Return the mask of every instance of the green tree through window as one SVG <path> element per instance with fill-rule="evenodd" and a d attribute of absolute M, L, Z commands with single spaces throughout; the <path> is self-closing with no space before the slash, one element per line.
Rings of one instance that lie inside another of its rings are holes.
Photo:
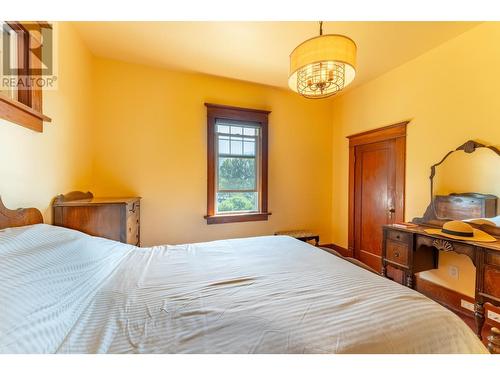
<path fill-rule="evenodd" d="M 218 210 L 221 212 L 248 211 L 252 211 L 256 209 L 256 192 L 251 192 L 247 193 L 218 193 Z"/>
<path fill-rule="evenodd" d="M 256 176 L 255 169 L 255 158 L 227 158 L 221 157 L 219 160 L 219 190 L 251 190 L 255 189 Z"/>
<path fill-rule="evenodd" d="M 254 211 L 258 211 L 257 172 L 256 165 L 258 156 L 257 151 L 257 143 L 259 135 L 258 128 L 247 123 L 229 122 L 222 120 L 217 122 L 217 142 L 218 146 L 217 165 L 217 212 L 231 212 Z"/>

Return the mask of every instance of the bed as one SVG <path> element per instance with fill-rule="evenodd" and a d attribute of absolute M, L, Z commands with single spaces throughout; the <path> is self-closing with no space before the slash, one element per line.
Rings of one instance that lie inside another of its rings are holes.
<path fill-rule="evenodd" d="M 0 251 L 0 353 L 487 353 L 486 349 L 464 322 L 452 313 L 419 293 L 383 278 L 313 246 L 286 236 L 268 236 L 169 246 L 142 248 L 88 235 L 69 229 L 43 224 L 35 211 L 8 211 L 0 207 Z"/>

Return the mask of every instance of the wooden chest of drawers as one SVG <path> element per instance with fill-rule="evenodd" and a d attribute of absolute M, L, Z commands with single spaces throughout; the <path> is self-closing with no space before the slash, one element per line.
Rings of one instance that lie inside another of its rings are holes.
<path fill-rule="evenodd" d="M 53 203 L 53 219 L 54 225 L 61 226 L 81 231 L 90 235 L 102 237 L 138 246 L 140 246 L 140 197 L 116 198 L 94 198 L 92 193 L 73 192 L 68 194 L 58 196 Z"/>

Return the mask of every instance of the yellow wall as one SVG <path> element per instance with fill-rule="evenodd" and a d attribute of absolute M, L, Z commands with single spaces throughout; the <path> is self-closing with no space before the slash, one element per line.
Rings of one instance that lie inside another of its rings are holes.
<path fill-rule="evenodd" d="M 35 132 L 0 119 L 0 193 L 5 204 L 10 208 L 35 206 L 42 211 L 46 222 L 51 222 L 50 202 L 55 195 L 75 189 L 87 189 L 90 181 L 91 165 L 90 155 L 91 119 L 90 113 L 91 77 L 91 67 L 92 57 L 71 25 L 60 23 L 58 28 L 59 36 L 58 56 L 59 60 L 58 83 L 58 91 L 44 91 L 43 105 L 45 114 L 52 118 L 52 122 L 45 124 L 43 133 Z"/>
<path fill-rule="evenodd" d="M 495 145 L 500 145 L 500 93 L 497 89 L 500 85 L 500 23 L 484 23 L 407 63 L 333 100 L 333 190 L 332 223 L 334 243 L 347 246 L 348 149 L 347 135 L 410 119 L 407 142 L 406 189 L 406 220 L 422 215 L 429 201 L 429 167 L 441 159 L 447 151 L 470 139 L 480 140 Z M 422 276 L 467 294 L 473 294 L 474 268 L 469 260 L 463 261 L 452 255 L 440 258 L 441 270 L 427 272 Z M 460 267 L 459 281 L 449 278 L 446 271 L 449 263 Z"/>
<path fill-rule="evenodd" d="M 331 150 L 332 144 L 331 107 L 329 101 L 314 101 L 306 100 L 287 90 L 199 74 L 178 72 L 104 59 L 96 58 L 94 64 L 95 79 L 94 100 L 94 130 L 93 191 L 100 196 L 125 195 L 139 195 L 143 197 L 141 208 L 141 235 L 144 245 L 194 242 L 225 238 L 270 234 L 279 229 L 310 228 L 319 232 L 323 243 L 331 241 Z M 206 213 L 206 157 L 206 110 L 204 102 L 272 110 L 269 121 L 269 207 L 272 214 L 269 221 L 210 225 L 202 218 Z"/>

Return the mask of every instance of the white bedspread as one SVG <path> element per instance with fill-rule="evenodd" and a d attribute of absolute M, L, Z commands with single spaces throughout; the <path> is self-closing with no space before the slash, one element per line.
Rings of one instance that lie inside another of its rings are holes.
<path fill-rule="evenodd" d="M 485 348 L 461 319 L 421 294 L 364 270 L 312 246 L 288 237 L 275 236 L 228 240 L 186 245 L 139 248 L 85 235 L 75 231 L 43 224 L 0 231 L 0 353 L 345 353 L 487 353 Z"/>

